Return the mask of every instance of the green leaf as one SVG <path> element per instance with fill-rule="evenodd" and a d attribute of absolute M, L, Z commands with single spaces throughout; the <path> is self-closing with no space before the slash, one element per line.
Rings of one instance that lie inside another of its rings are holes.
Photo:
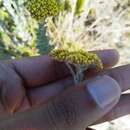
<path fill-rule="evenodd" d="M 85 0 L 77 0 L 76 5 L 75 11 L 75 15 L 80 16 L 80 15 L 83 11 L 84 3 L 85 5 Z"/>

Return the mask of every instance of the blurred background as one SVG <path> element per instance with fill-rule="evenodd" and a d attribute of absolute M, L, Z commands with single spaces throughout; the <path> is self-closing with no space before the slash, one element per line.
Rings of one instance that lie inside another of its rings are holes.
<path fill-rule="evenodd" d="M 121 56 L 120 61 L 118 65 L 130 63 L 130 0 L 69 0 L 56 0 L 61 4 L 56 4 L 62 8 L 59 12 L 54 18 L 50 17 L 40 21 L 32 17 L 30 12 L 26 8 L 26 0 L 0 0 L 0 60 L 11 59 L 33 56 L 41 55 L 49 53 L 53 48 L 70 46 L 73 48 L 72 44 L 82 47 L 86 48 L 87 51 L 98 49 L 103 49 L 114 48 L 118 50 Z M 106 123 L 96 127 L 97 130 L 130 130 L 130 117 L 127 116 L 112 122 Z"/>

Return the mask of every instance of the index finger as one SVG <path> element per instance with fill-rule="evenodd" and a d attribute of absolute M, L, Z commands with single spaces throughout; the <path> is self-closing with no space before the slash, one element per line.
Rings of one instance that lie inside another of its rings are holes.
<path fill-rule="evenodd" d="M 54 60 L 50 57 L 46 55 L 42 56 L 29 58 L 24 58 L 20 60 L 14 60 L 11 64 L 15 70 L 22 78 L 25 82 L 28 87 L 32 87 L 39 86 L 41 85 L 50 83 L 63 78 L 69 75 L 70 73 L 67 67 L 64 63 L 58 62 Z M 95 52 L 99 57 L 102 61 L 105 68 L 111 67 L 112 66 L 116 64 L 119 58 L 118 52 L 112 49 L 111 49 L 109 50 L 95 51 Z"/>

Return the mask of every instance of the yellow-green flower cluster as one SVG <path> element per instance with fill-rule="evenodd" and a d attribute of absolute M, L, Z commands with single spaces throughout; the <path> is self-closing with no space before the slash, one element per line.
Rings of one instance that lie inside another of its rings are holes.
<path fill-rule="evenodd" d="M 31 14 L 32 17 L 39 21 L 45 19 L 47 17 L 52 16 L 56 16 L 58 14 L 59 10 L 58 4 L 56 0 L 27 0 L 25 4 L 25 5 L 27 9 Z"/>
<path fill-rule="evenodd" d="M 100 59 L 96 54 L 87 52 L 83 50 L 76 51 L 72 51 L 64 50 L 56 49 L 58 50 L 55 50 L 51 52 L 51 56 L 55 59 L 59 61 L 67 62 L 71 64 L 84 66 L 89 67 L 93 67 L 94 65 L 96 69 L 103 69 L 103 67 L 102 63 Z"/>

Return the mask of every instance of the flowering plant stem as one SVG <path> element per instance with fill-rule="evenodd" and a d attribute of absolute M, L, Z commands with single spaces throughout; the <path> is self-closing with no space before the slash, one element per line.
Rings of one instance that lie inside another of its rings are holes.
<path fill-rule="evenodd" d="M 87 67 L 83 69 L 82 67 L 75 65 L 75 68 L 73 69 L 71 65 L 70 64 L 66 62 L 66 64 L 70 71 L 74 80 L 74 84 L 77 84 L 81 82 L 82 80 L 83 82 L 84 76 L 84 71 L 87 70 Z M 75 72 L 74 70 L 75 69 Z"/>

